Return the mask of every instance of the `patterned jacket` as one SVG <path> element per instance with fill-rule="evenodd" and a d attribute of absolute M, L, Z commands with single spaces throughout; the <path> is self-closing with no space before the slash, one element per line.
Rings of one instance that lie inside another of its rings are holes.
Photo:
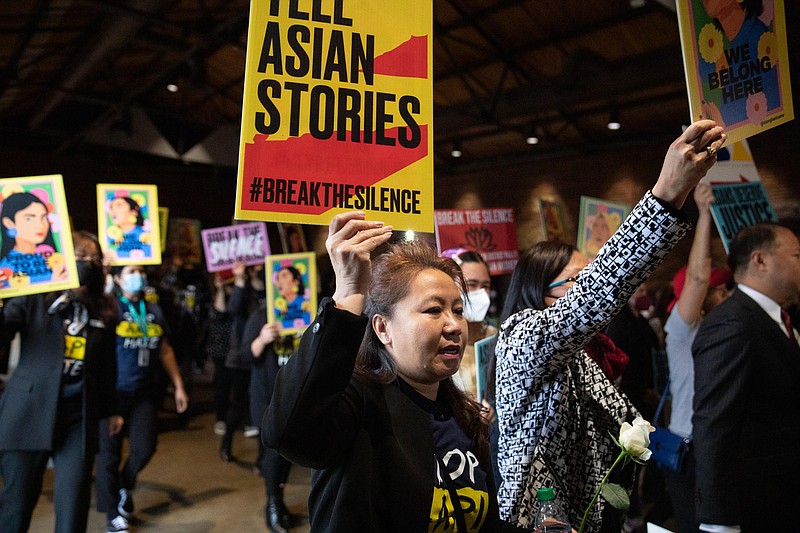
<path fill-rule="evenodd" d="M 619 452 L 610 435 L 617 436 L 622 422 L 637 414 L 629 401 L 582 350 L 586 343 L 613 318 L 636 288 L 648 277 L 689 228 L 675 210 L 666 207 L 648 192 L 565 296 L 543 311 L 527 309 L 510 317 L 502 324 L 497 345 L 497 411 L 500 429 L 499 466 L 503 482 L 498 497 L 502 519 L 523 528 L 533 526 L 536 488 L 551 486 L 566 507 L 571 521 L 576 528 L 597 487 Z M 599 531 L 604 502 L 601 497 L 590 515 L 587 531 Z"/>

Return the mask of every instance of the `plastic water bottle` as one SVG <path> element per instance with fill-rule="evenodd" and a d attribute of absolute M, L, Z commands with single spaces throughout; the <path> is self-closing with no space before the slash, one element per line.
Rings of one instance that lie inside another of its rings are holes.
<path fill-rule="evenodd" d="M 555 495 L 553 488 L 543 488 L 537 490 L 537 511 L 534 523 L 534 533 L 571 533 L 572 529 L 568 519 Z"/>

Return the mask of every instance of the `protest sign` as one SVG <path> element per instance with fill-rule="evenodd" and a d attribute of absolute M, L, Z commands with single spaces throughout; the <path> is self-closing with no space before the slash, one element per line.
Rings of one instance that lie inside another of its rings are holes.
<path fill-rule="evenodd" d="M 160 205 L 158 213 L 159 217 L 160 237 L 160 241 L 162 250 L 166 249 L 167 235 L 168 224 L 169 216 L 169 208 L 161 206 Z"/>
<path fill-rule="evenodd" d="M 538 200 L 539 204 L 545 240 L 550 241 L 565 242 L 565 227 L 562 207 L 559 203 L 540 198 Z"/>
<path fill-rule="evenodd" d="M 767 196 L 765 188 L 761 182 L 736 183 L 712 185 L 715 202 L 711 204 L 711 212 L 726 252 L 728 252 L 730 242 L 741 229 L 747 226 L 763 222 L 777 222 L 778 218 Z"/>
<path fill-rule="evenodd" d="M 284 253 L 298 253 L 308 251 L 302 224 L 284 223 L 279 223 L 278 226 L 281 242 Z"/>
<path fill-rule="evenodd" d="M 231 269 L 237 263 L 248 265 L 262 264 L 266 256 L 270 255 L 270 249 L 266 225 L 263 221 L 201 230 L 201 235 L 206 263 L 208 273 Z"/>
<path fill-rule="evenodd" d="M 462 248 L 479 253 L 488 264 L 491 276 L 513 272 L 519 256 L 517 244 L 514 210 L 510 208 L 489 208 L 470 210 L 435 210 L 435 227 L 437 246 L 440 252 L 454 248 Z"/>
<path fill-rule="evenodd" d="M 582 196 L 580 202 L 580 216 L 578 228 L 578 237 L 577 248 L 590 259 L 594 258 L 600 249 L 620 226 L 630 211 L 630 207 L 626 205 L 586 196 Z"/>
<path fill-rule="evenodd" d="M 378 219 L 397 228 L 432 232 L 433 188 L 432 8 L 430 2 L 416 0 L 375 2 L 368 0 L 340 0 L 306 3 L 252 0 L 250 11 L 235 214 L 236 219 L 319 224 L 327 225 L 336 213 L 354 209 L 367 211 L 369 219 Z"/>
<path fill-rule="evenodd" d="M 69 217 L 67 210 L 62 175 L 45 175 L 39 176 L 0 179 L 0 269 L 3 279 L 0 283 L 0 298 L 75 288 L 79 285 Z"/>
<path fill-rule="evenodd" d="M 201 238 L 200 234 L 202 226 L 201 221 L 197 219 L 178 217 L 170 217 L 167 238 L 167 245 L 166 249 L 172 258 L 179 258 L 182 263 L 198 265 L 201 263 Z"/>
<path fill-rule="evenodd" d="M 97 184 L 98 237 L 106 259 L 112 265 L 149 265 L 161 263 L 161 245 L 157 187 L 153 185 L 123 184 Z"/>
<path fill-rule="evenodd" d="M 734 142 L 794 119 L 783 0 L 765 0 L 757 2 L 744 2 L 733 0 L 710 2 L 702 0 L 678 0 L 676 5 L 684 60 L 684 66 L 692 120 L 709 118 L 725 128 L 729 142 Z"/>
<path fill-rule="evenodd" d="M 316 258 L 313 252 L 306 253 L 271 255 L 266 258 L 266 282 L 268 323 L 278 323 L 281 328 L 281 335 L 301 332 L 313 321 L 316 314 L 317 304 L 317 279 Z"/>
<path fill-rule="evenodd" d="M 476 398 L 479 402 L 484 399 L 486 395 L 488 368 L 490 364 L 495 342 L 496 335 L 491 336 L 474 342 L 474 347 L 476 362 Z"/>
<path fill-rule="evenodd" d="M 761 179 L 751 153 L 746 139 L 732 144 L 728 144 L 720 149 L 717 153 L 717 162 L 711 167 L 702 181 L 712 184 L 725 183 L 737 183 L 761 181 Z"/>

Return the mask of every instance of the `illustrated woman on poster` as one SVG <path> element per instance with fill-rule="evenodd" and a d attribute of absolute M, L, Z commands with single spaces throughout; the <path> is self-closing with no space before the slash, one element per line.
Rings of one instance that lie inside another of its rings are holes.
<path fill-rule="evenodd" d="M 3 199 L 0 205 L 0 220 L 2 224 L 2 244 L 0 248 L 0 269 L 9 270 L 6 273 L 8 280 L 2 283 L 5 288 L 23 280 L 32 283 L 66 280 L 68 275 L 63 255 L 57 252 L 55 241 L 53 237 L 49 216 L 52 210 L 48 193 L 42 189 L 37 189 L 33 192 L 16 192 Z"/>
<path fill-rule="evenodd" d="M 306 309 L 305 289 L 301 272 L 294 266 L 283 266 L 278 272 L 275 279 L 275 286 L 279 295 L 275 302 L 275 310 L 276 318 L 285 327 L 291 328 L 307 326 L 311 321 L 310 312 Z"/>
<path fill-rule="evenodd" d="M 585 248 L 590 258 L 595 256 L 603 245 L 608 241 L 612 234 L 619 226 L 621 222 L 619 215 L 612 213 L 598 211 L 593 218 L 590 226 Z"/>
<path fill-rule="evenodd" d="M 117 192 L 113 198 L 107 204 L 107 210 L 113 226 L 107 230 L 109 245 L 116 248 L 117 258 L 144 258 L 152 255 L 149 239 L 150 235 L 147 226 L 148 222 L 143 215 L 143 206 L 124 192 Z"/>
<path fill-rule="evenodd" d="M 698 49 L 702 60 L 699 68 L 705 95 L 716 93 L 716 97 L 703 102 L 704 114 L 721 125 L 731 127 L 745 121 L 756 124 L 764 120 L 769 110 L 773 110 L 781 106 L 777 72 L 777 43 L 775 35 L 770 29 L 774 15 L 774 0 L 702 0 L 702 6 L 713 22 L 705 25 L 698 24 Z"/>

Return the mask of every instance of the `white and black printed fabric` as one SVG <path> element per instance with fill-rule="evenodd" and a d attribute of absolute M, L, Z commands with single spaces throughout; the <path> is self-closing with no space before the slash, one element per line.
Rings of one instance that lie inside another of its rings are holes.
<path fill-rule="evenodd" d="M 552 486 L 566 505 L 572 524 L 578 524 L 599 483 L 619 452 L 610 435 L 618 436 L 621 423 L 637 415 L 630 402 L 608 379 L 597 364 L 586 355 L 583 346 L 612 319 L 633 292 L 652 272 L 687 231 L 688 224 L 680 220 L 648 192 L 563 298 L 544 311 L 528 309 L 511 316 L 502 324 L 497 345 L 497 411 L 500 428 L 499 465 L 503 482 L 498 496 L 501 518 L 524 528 L 531 527 L 534 518 L 536 489 Z M 604 502 L 601 497 L 591 513 L 588 531 L 599 530 Z"/>

